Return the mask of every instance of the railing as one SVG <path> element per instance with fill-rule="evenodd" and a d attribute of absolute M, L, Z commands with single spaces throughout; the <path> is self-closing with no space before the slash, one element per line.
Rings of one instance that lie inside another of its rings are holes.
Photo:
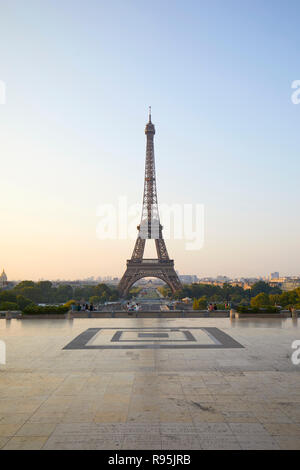
<path fill-rule="evenodd" d="M 135 263 L 150 264 L 171 263 L 173 263 L 173 260 L 169 259 L 167 260 L 160 260 L 156 258 L 154 259 L 133 259 L 127 260 L 131 263 Z"/>

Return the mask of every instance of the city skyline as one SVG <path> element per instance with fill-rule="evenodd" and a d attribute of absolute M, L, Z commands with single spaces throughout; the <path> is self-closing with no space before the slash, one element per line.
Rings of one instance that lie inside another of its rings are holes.
<path fill-rule="evenodd" d="M 208 276 L 201 276 L 197 274 L 193 273 L 183 273 L 176 270 L 177 275 L 181 278 L 197 278 L 197 282 L 207 280 L 219 281 L 223 280 L 224 282 L 228 281 L 255 280 L 273 281 L 276 280 L 280 281 L 282 279 L 296 279 L 300 280 L 300 274 L 293 275 L 285 273 L 286 274 L 281 273 L 276 277 L 272 277 L 273 273 L 269 273 L 262 275 L 258 274 L 253 276 L 237 275 L 239 276 L 230 276 L 226 274 L 215 273 L 215 274 Z M 90 276 L 73 278 L 51 278 L 39 277 L 35 279 L 23 278 L 12 278 L 6 279 L 10 282 L 20 282 L 25 280 L 37 282 L 43 281 L 60 282 L 104 282 L 115 281 L 120 280 L 121 277 L 116 275 L 99 275 L 95 276 L 91 275 Z M 6 274 L 5 268 L 3 271 L 6 277 Z M 147 280 L 147 276 L 146 278 L 141 278 L 146 280 Z"/>
<path fill-rule="evenodd" d="M 0 78 L 6 85 L 6 102 L 0 106 L 2 172 L 0 177 L 3 196 L 1 200 L 0 265 L 4 267 L 10 279 L 75 279 L 100 275 L 121 276 L 125 260 L 131 255 L 133 240 L 98 240 L 96 233 L 98 220 L 97 209 L 100 204 L 116 204 L 119 197 L 126 196 L 131 204 L 142 202 L 145 144 L 143 131 L 147 116 L 147 107 L 151 104 L 156 131 L 155 147 L 159 204 L 204 204 L 204 247 L 197 251 L 187 251 L 183 240 L 168 240 L 168 250 L 179 272 L 204 277 L 224 273 L 232 278 L 263 276 L 275 271 L 291 276 L 299 274 L 300 256 L 299 247 L 300 220 L 296 217 L 300 192 L 298 181 L 300 136 L 299 129 L 300 107 L 291 102 L 292 82 L 300 78 L 295 59 L 300 36 L 297 19 L 300 8 L 296 1 L 291 1 L 289 9 L 277 1 L 238 3 L 232 0 L 223 5 L 221 1 L 183 4 L 175 0 L 171 10 L 156 0 L 150 12 L 146 3 L 89 1 L 85 6 L 79 2 L 30 2 L 30 8 L 19 0 L 3 5 L 0 21 L 0 52 L 3 61 Z M 267 14 L 272 7 L 272 18 Z"/>

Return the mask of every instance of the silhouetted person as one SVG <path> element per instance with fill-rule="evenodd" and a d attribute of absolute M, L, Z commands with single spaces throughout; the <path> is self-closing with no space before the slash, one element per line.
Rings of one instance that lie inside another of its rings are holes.
<path fill-rule="evenodd" d="M 217 310 L 217 304 L 215 302 L 213 309 L 214 307 L 214 310 Z"/>

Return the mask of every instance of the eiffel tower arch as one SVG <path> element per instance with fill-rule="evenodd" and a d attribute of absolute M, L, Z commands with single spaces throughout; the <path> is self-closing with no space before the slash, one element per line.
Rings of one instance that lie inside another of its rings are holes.
<path fill-rule="evenodd" d="M 143 202 L 141 221 L 137 228 L 138 234 L 131 259 L 127 261 L 127 267 L 125 272 L 119 283 L 118 289 L 121 295 L 126 296 L 134 283 L 140 279 L 146 277 L 155 277 L 164 281 L 171 289 L 174 292 L 182 287 L 181 283 L 174 268 L 174 260 L 170 259 L 162 233 L 162 225 L 160 224 L 157 195 L 154 150 L 154 141 L 155 127 L 151 120 L 151 107 L 149 110 L 149 120 L 146 125 L 145 132 L 147 138 L 146 149 L 146 155 Z M 147 259 L 143 258 L 145 245 L 147 239 L 154 239 L 157 253 L 157 259 Z"/>

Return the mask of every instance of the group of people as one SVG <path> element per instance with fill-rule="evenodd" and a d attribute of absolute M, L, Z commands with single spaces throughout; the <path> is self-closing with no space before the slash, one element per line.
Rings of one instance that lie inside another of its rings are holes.
<path fill-rule="evenodd" d="M 94 311 L 94 305 L 92 303 L 88 304 L 87 303 L 85 304 L 80 305 L 79 303 L 72 309 L 79 311 Z"/>
<path fill-rule="evenodd" d="M 137 312 L 139 311 L 141 307 L 140 304 L 136 303 L 135 304 L 133 303 L 127 302 L 126 307 L 127 312 Z"/>
<path fill-rule="evenodd" d="M 93 311 L 94 309 L 94 307 L 92 303 L 91 302 L 89 306 L 86 302 L 86 304 L 83 304 L 81 309 L 84 311 L 89 310 L 89 311 Z"/>
<path fill-rule="evenodd" d="M 215 303 L 209 303 L 208 307 L 207 308 L 208 311 L 211 312 L 214 310 L 218 310 L 217 304 Z M 231 306 L 231 304 L 227 302 L 225 304 L 225 309 L 229 309 Z"/>
<path fill-rule="evenodd" d="M 210 303 L 208 306 L 208 311 L 211 312 L 214 310 L 217 310 L 217 305 L 215 302 L 214 304 Z"/>

